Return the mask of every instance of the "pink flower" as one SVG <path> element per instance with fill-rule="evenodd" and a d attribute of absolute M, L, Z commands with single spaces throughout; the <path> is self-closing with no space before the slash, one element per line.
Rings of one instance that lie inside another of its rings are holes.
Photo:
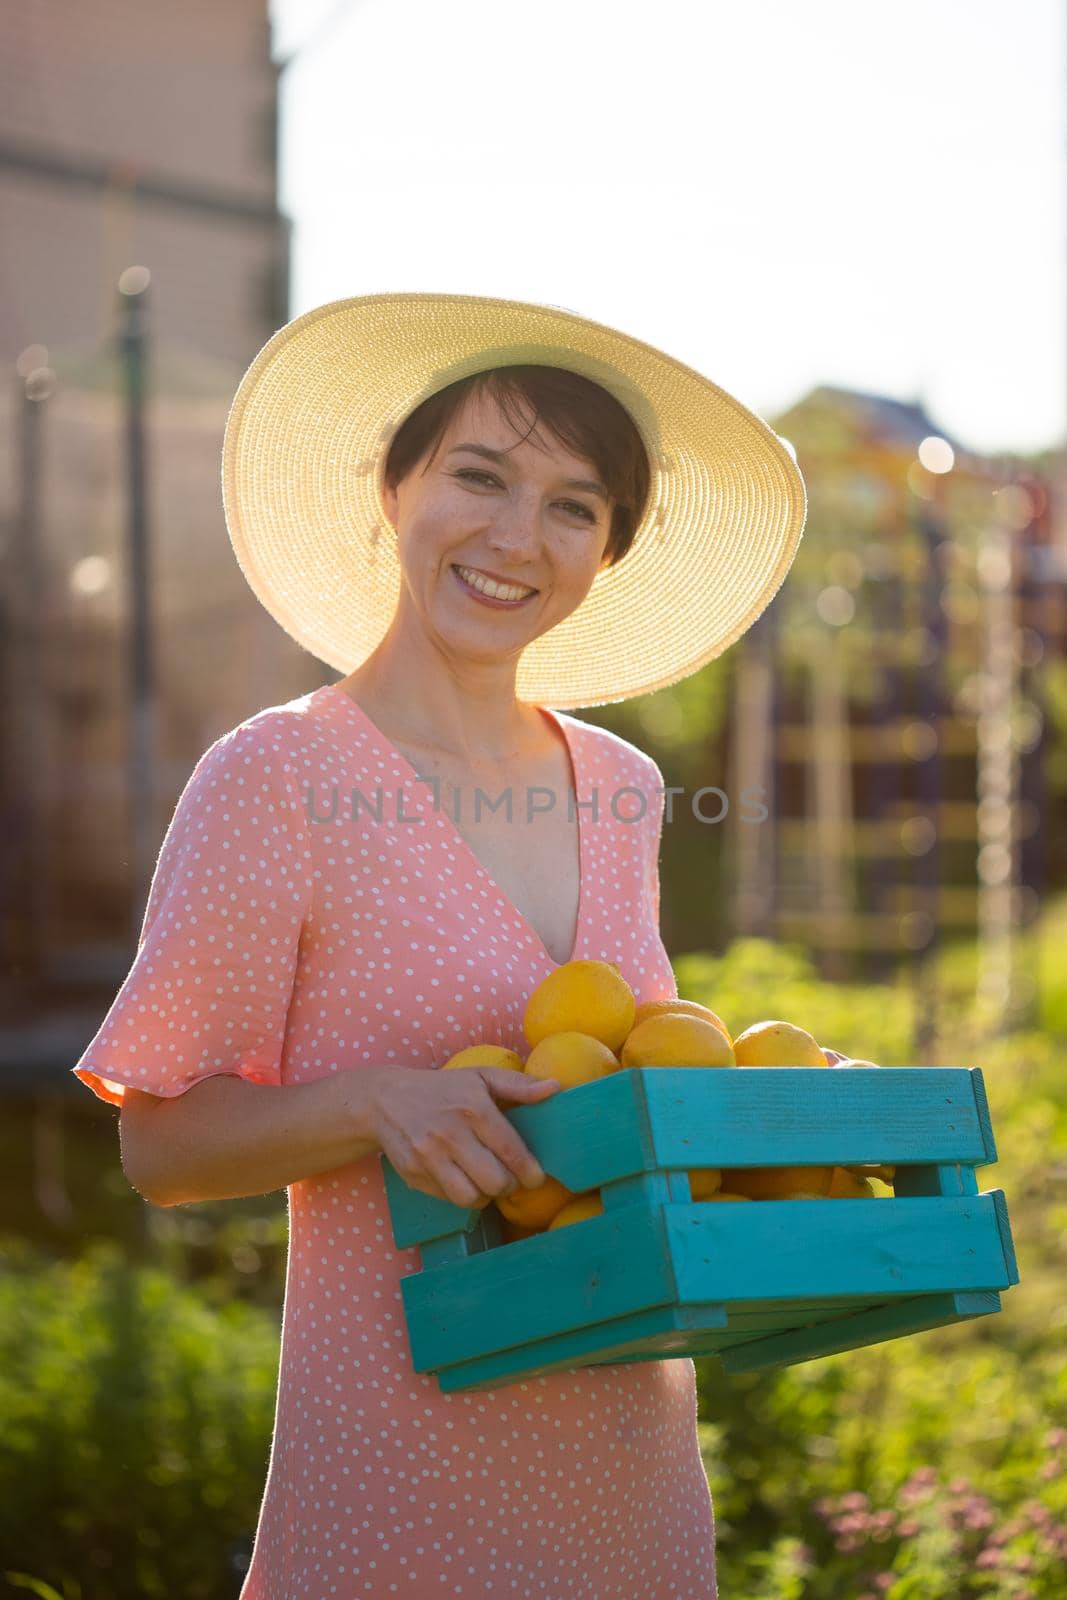
<path fill-rule="evenodd" d="M 835 1547 L 839 1553 L 853 1553 L 862 1548 L 864 1541 L 851 1533 L 846 1533 L 835 1538 Z"/>
<path fill-rule="evenodd" d="M 937 1483 L 937 1475 L 932 1467 L 920 1467 L 913 1472 L 901 1487 L 898 1498 L 904 1505 L 913 1505 L 928 1498 Z"/>

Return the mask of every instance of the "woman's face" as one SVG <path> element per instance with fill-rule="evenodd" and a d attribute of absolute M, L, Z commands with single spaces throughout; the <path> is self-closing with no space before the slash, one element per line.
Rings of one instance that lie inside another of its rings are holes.
<path fill-rule="evenodd" d="M 383 503 L 397 536 L 403 579 L 400 619 L 411 605 L 442 643 L 484 659 L 513 655 L 568 616 L 584 600 L 602 563 L 608 541 L 613 503 L 594 489 L 598 474 L 589 462 L 568 453 L 545 426 L 524 440 L 502 414 L 493 397 L 483 391 L 470 396 L 450 424 L 424 472 L 425 456 L 400 484 L 383 490 Z M 524 592 L 521 600 L 479 594 L 469 581 L 480 573 Z M 507 452 L 494 460 L 483 452 Z"/>

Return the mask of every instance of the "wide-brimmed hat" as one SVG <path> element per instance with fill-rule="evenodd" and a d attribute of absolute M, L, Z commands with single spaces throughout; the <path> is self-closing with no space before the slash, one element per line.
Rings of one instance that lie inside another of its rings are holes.
<path fill-rule="evenodd" d="M 701 373 L 634 337 L 563 308 L 480 296 L 407 292 L 345 298 L 313 309 L 276 331 L 247 369 L 230 408 L 223 447 L 223 501 L 231 541 L 243 573 L 265 608 L 301 646 L 345 675 L 363 663 L 382 639 L 395 613 L 402 579 L 394 532 L 385 515 L 382 497 L 384 459 L 398 427 L 419 403 L 461 378 L 491 367 L 533 363 L 570 369 L 600 384 L 626 408 L 644 442 L 652 470 L 649 502 L 631 545 L 619 564 L 600 570 L 581 606 L 524 649 L 516 674 L 516 695 L 525 702 L 566 709 L 621 701 L 671 685 L 718 656 L 756 620 L 780 587 L 798 548 L 807 509 L 804 482 L 789 447 L 760 417 Z"/>

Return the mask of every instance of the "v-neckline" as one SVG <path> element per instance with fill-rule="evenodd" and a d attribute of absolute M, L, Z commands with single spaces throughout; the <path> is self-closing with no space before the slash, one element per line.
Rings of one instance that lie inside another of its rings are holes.
<path fill-rule="evenodd" d="M 582 770 L 577 751 L 577 742 L 559 716 L 547 707 L 537 706 L 538 710 L 553 722 L 562 735 L 569 755 L 573 788 L 577 811 L 579 854 L 579 894 L 573 947 L 564 962 L 557 962 L 529 920 L 507 895 L 474 851 L 455 823 L 444 810 L 431 808 L 431 815 L 437 817 L 501 901 L 519 920 L 546 960 L 555 968 L 575 960 L 583 937 L 586 879 L 586 842 L 583 818 Z M 415 782 L 425 784 L 428 780 L 419 775 L 408 760 L 358 702 L 337 683 L 322 686 L 318 692 L 339 696 L 388 753 L 396 764 L 410 775 Z M 426 804 L 426 797 L 419 794 L 416 801 L 421 810 Z"/>

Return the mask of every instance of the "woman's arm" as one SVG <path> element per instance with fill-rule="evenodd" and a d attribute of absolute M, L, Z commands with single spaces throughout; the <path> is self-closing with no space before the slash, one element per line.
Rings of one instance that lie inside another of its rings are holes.
<path fill-rule="evenodd" d="M 177 1097 L 166 1098 L 126 1088 L 120 1116 L 121 1159 L 128 1181 L 144 1198 L 161 1207 L 266 1194 L 359 1160 L 381 1147 L 371 1133 L 370 1106 L 378 1068 L 366 1067 L 342 1071 L 308 1083 L 281 1087 L 255 1084 L 235 1075 L 219 1074 L 199 1082 Z"/>

